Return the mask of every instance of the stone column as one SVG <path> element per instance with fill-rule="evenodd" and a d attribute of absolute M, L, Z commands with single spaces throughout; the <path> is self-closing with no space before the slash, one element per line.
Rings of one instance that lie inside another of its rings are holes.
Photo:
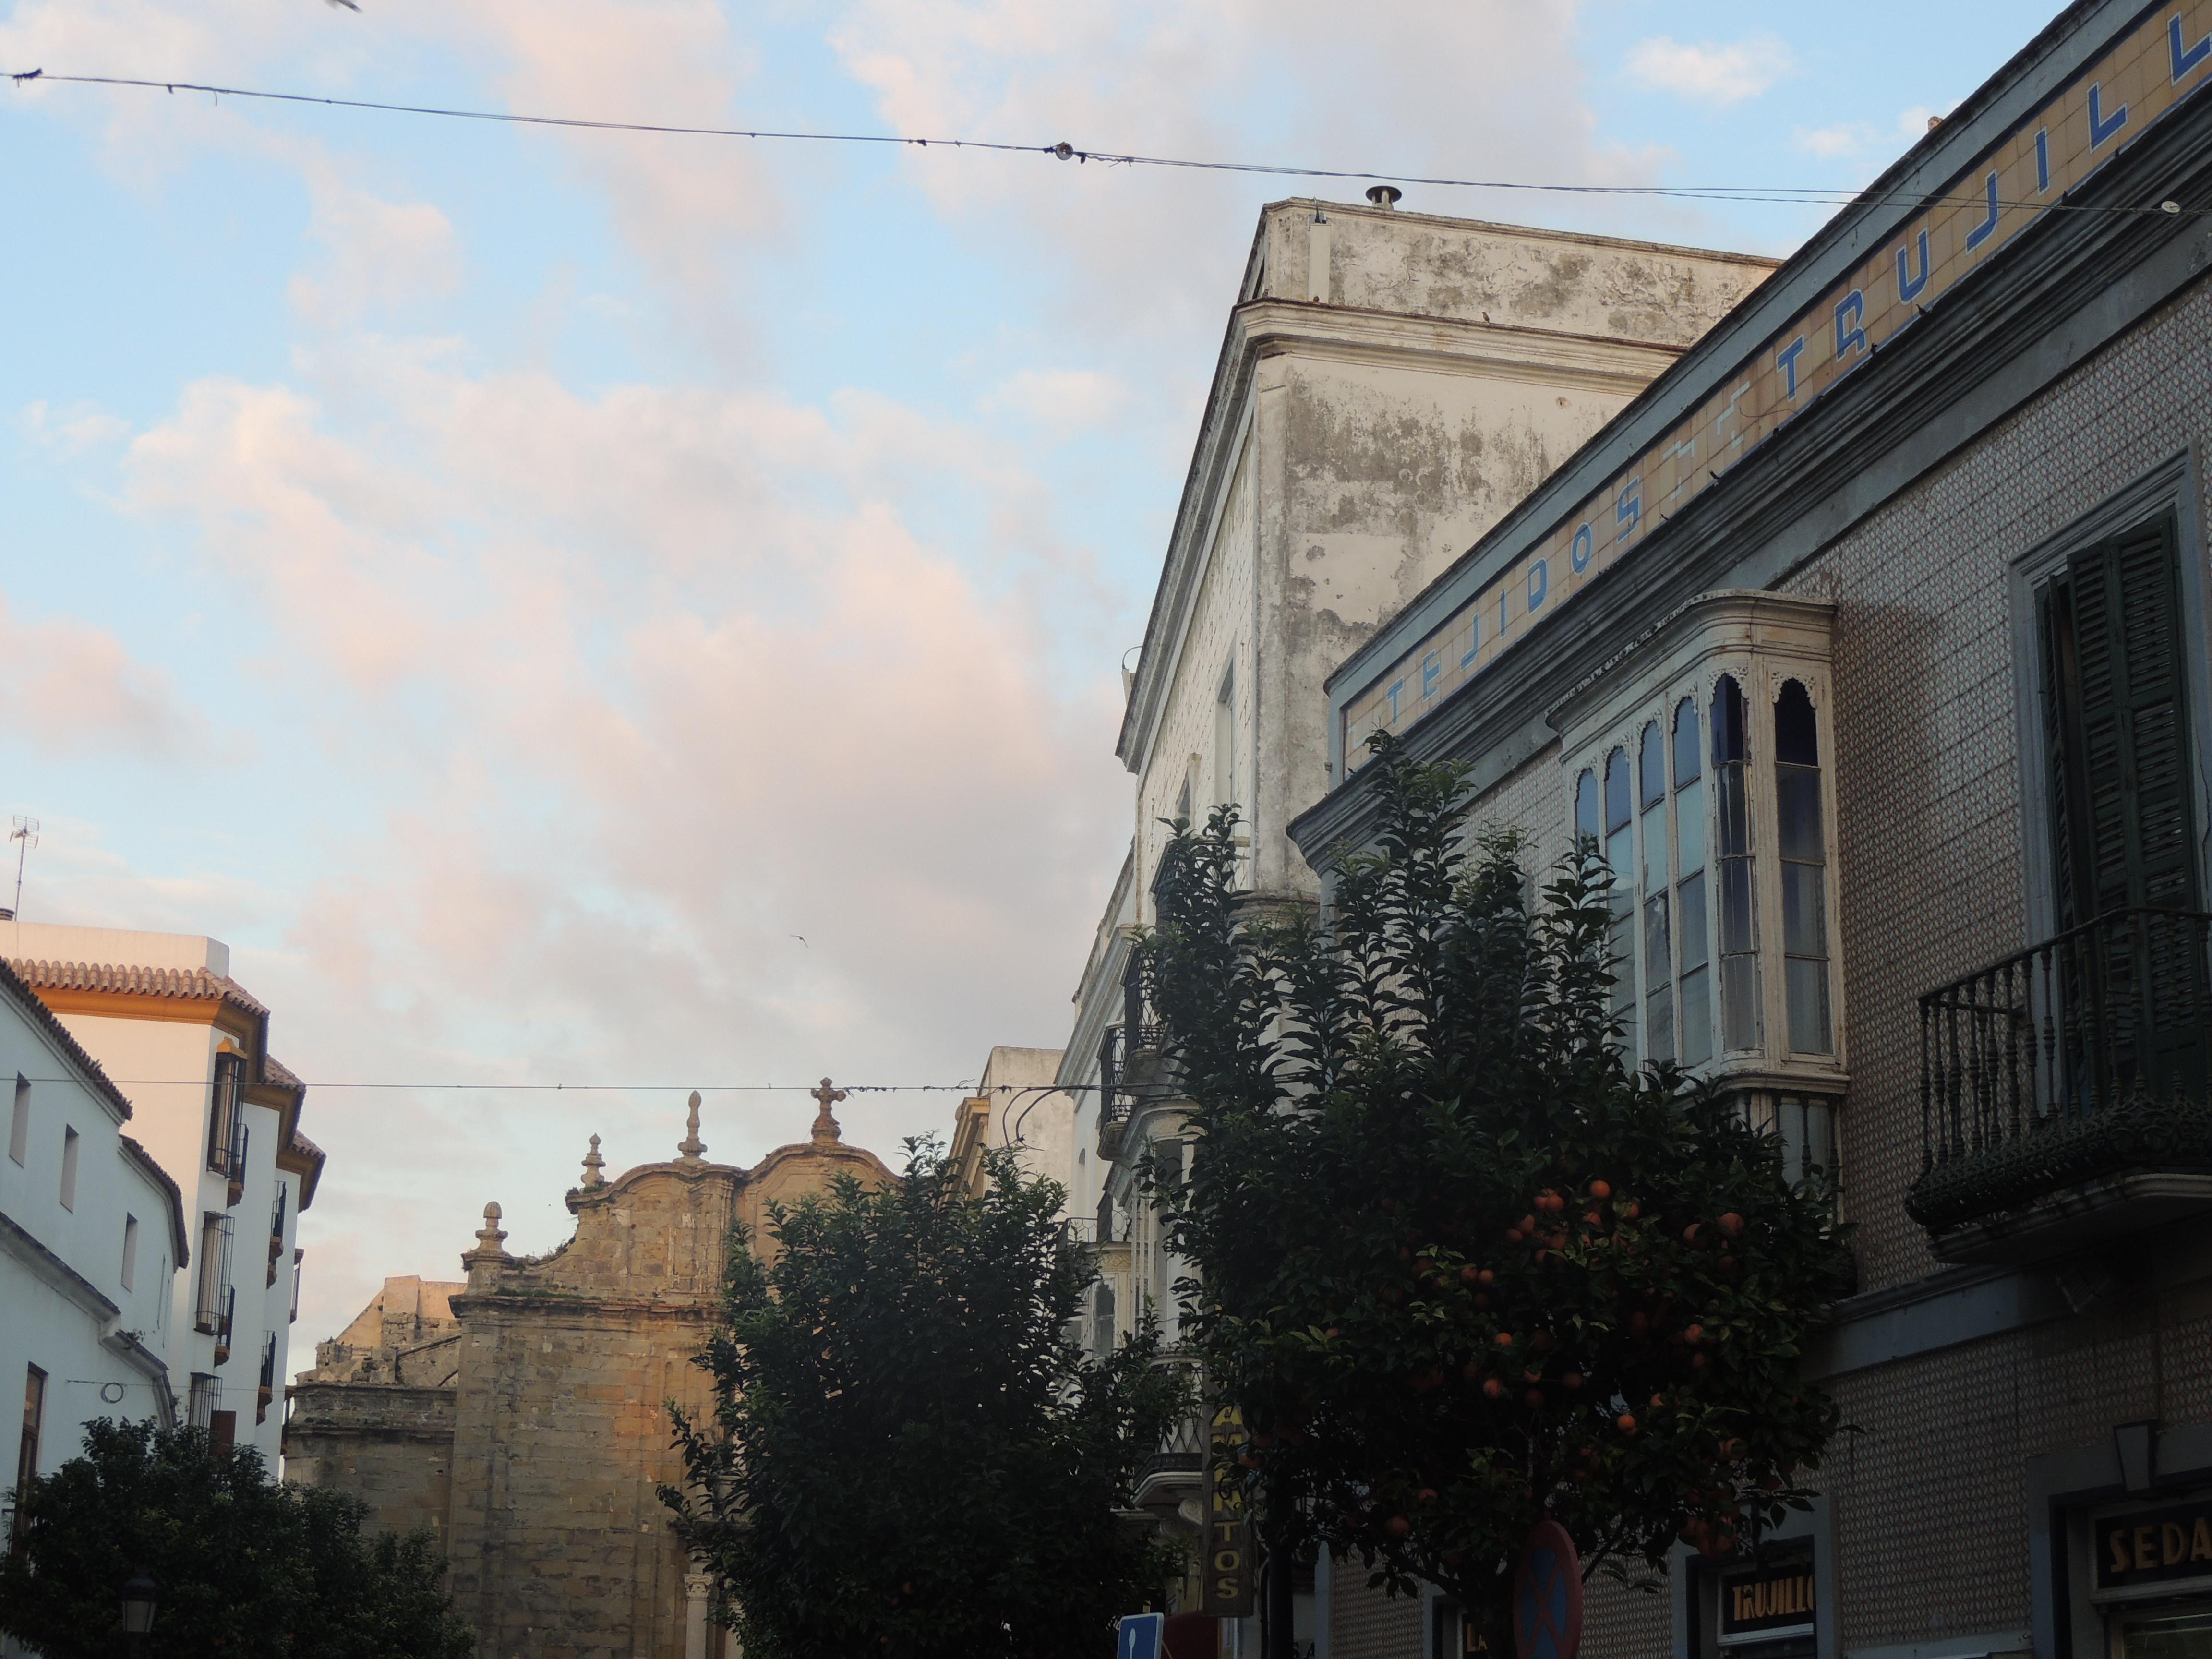
<path fill-rule="evenodd" d="M 710 1631 L 708 1615 L 713 1582 L 711 1575 L 693 1572 L 685 1574 L 684 1583 L 687 1598 L 684 1659 L 709 1659 L 708 1640 Z"/>

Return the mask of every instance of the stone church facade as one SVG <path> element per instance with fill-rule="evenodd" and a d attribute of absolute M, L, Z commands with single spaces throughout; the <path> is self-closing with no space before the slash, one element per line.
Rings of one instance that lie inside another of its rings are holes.
<path fill-rule="evenodd" d="M 708 1377 L 692 1363 L 716 1316 L 731 1228 L 743 1224 L 758 1238 L 770 1206 L 825 1192 L 841 1173 L 875 1186 L 893 1178 L 873 1154 L 842 1144 L 826 1080 L 810 1139 L 776 1150 L 750 1170 L 707 1162 L 698 1135 L 697 1095 L 678 1157 L 605 1179 L 596 1138 L 567 1205 L 577 1218 L 574 1237 L 546 1256 L 518 1258 L 505 1250 L 498 1205 L 489 1204 L 459 1285 L 396 1278 L 293 1385 L 285 1453 L 291 1478 L 355 1492 L 372 1506 L 374 1525 L 401 1529 L 427 1524 L 446 1544 L 458 1610 L 477 1629 L 481 1659 L 704 1659 L 721 1652 L 722 1633 L 708 1623 L 710 1585 L 684 1558 L 655 1486 L 683 1479 L 668 1407 L 702 1415 L 709 1405 Z"/>

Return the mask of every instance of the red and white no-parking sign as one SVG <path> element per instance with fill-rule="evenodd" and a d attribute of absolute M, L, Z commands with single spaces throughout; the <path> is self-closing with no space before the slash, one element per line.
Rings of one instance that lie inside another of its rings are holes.
<path fill-rule="evenodd" d="M 1514 1579 L 1511 1606 L 1517 1659 L 1577 1659 L 1583 1619 L 1583 1592 L 1577 1552 L 1571 1537 L 1557 1522 L 1547 1516 L 1534 1527 L 1522 1551 Z"/>

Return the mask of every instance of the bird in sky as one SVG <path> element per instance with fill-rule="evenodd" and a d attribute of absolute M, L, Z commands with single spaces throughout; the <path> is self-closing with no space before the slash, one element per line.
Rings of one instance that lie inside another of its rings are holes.
<path fill-rule="evenodd" d="M 360 8 L 356 0 L 326 0 L 326 3 L 335 7 L 339 7 L 359 13 Z"/>
<path fill-rule="evenodd" d="M 811 947 L 805 936 L 795 933 L 788 935 L 797 939 L 805 946 Z"/>

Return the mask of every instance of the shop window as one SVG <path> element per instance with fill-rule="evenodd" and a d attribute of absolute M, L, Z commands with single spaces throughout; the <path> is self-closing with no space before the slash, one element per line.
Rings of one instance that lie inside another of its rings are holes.
<path fill-rule="evenodd" d="M 1735 678 L 1723 674 L 1717 685 L 1712 702 L 1713 757 L 1716 792 L 1714 823 L 1718 884 L 1722 1048 L 1739 1051 L 1756 1049 L 1761 1044 L 1754 861 L 1748 788 L 1746 701 Z"/>
<path fill-rule="evenodd" d="M 2106 1653 L 2098 1659 L 2212 1659 L 2212 1494 L 2202 1493 L 2193 1498 L 2153 1500 L 2107 1508 L 2093 1517 L 2088 1528 L 2088 1601 L 2103 1622 Z M 2091 1659 L 2076 1639 L 2075 1659 Z"/>
<path fill-rule="evenodd" d="M 1819 1583 L 1814 1538 L 1803 1537 L 1765 1542 L 1742 1557 L 1717 1564 L 1698 1561 L 1692 1569 L 1698 1640 L 1695 1645 L 1698 1659 L 1813 1659 L 1818 1650 Z"/>

